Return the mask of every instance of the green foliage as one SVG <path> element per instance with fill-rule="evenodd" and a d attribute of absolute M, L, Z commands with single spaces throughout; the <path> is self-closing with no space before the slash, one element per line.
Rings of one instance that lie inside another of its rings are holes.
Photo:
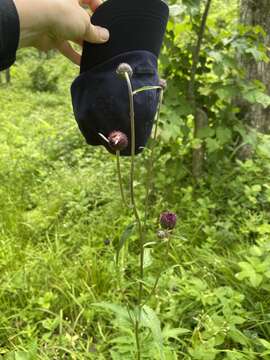
<path fill-rule="evenodd" d="M 246 27 L 238 23 L 237 18 L 238 13 L 236 1 L 213 1 L 200 53 L 194 88 L 197 108 L 204 113 L 209 123 L 195 141 L 193 137 L 194 123 L 193 125 L 194 109 L 190 106 L 189 92 L 191 69 L 191 61 L 197 39 L 202 12 L 206 2 L 194 1 L 175 1 L 171 8 L 171 18 L 169 22 L 161 64 L 165 78 L 170 79 L 165 103 L 163 123 L 164 129 L 160 137 L 164 144 L 166 151 L 181 152 L 181 148 L 184 143 L 188 162 L 191 151 L 203 142 L 206 143 L 208 166 L 220 159 L 233 153 L 235 148 L 240 143 L 240 139 L 254 147 L 255 143 L 248 137 L 247 126 L 245 122 L 245 104 L 260 104 L 266 109 L 270 103 L 270 98 L 261 82 L 248 80 L 245 70 L 239 60 L 242 59 L 269 62 L 267 50 L 263 43 L 266 34 L 260 26 L 252 27 Z"/>
<path fill-rule="evenodd" d="M 269 295 L 270 288 L 269 223 L 270 197 L 269 175 L 270 137 L 247 132 L 241 121 L 242 115 L 234 101 L 235 95 L 267 106 L 269 101 L 262 84 L 247 82 L 234 54 L 265 59 L 265 51 L 260 40 L 261 29 L 244 29 L 234 24 L 235 14 L 234 2 L 214 2 L 196 80 L 196 94 L 200 107 L 209 115 L 209 126 L 199 134 L 199 141 L 205 141 L 207 148 L 207 172 L 201 181 L 193 183 L 190 173 L 190 157 L 192 148 L 198 144 L 192 140 L 193 118 L 187 95 L 191 52 L 199 19 L 197 1 L 174 1 L 174 18 L 170 22 L 161 67 L 169 82 L 155 154 L 154 188 L 149 195 L 150 209 L 146 223 L 147 231 L 145 250 L 145 290 L 150 295 L 158 273 L 161 277 L 154 294 L 141 313 L 141 330 L 143 342 L 143 359 L 176 360 L 270 359 Z M 0 302 L 0 354 L 4 360 L 89 359 L 106 360 L 135 359 L 134 323 L 139 310 L 127 305 L 136 303 L 138 271 L 137 264 L 139 251 L 132 220 L 122 209 L 115 169 L 115 159 L 103 150 L 85 146 L 74 121 L 69 96 L 69 85 L 78 71 L 58 55 L 43 64 L 50 77 L 52 67 L 59 72 L 58 92 L 32 93 L 30 69 L 36 69 L 40 60 L 32 50 L 19 53 L 17 65 L 12 68 L 12 83 L 10 88 L 0 88 L 1 105 L 0 164 L 0 261 L 1 279 Z M 174 209 L 179 219 L 166 254 L 166 244 L 156 236 L 159 213 L 167 209 Z M 136 161 L 136 194 L 141 215 L 145 198 L 143 187 L 148 178 L 144 165 L 150 158 L 146 150 Z M 254 145 L 254 159 L 243 162 L 235 159 L 239 137 Z M 123 160 L 124 185 L 128 185 L 128 162 Z M 104 247 L 104 239 L 110 239 L 110 245 Z"/>
<path fill-rule="evenodd" d="M 121 250 L 125 244 L 128 239 L 131 235 L 134 230 L 135 225 L 136 224 L 132 223 L 128 225 L 121 236 L 117 247 L 116 256 L 116 262 L 118 265 L 119 255 Z"/>
<path fill-rule="evenodd" d="M 31 81 L 31 86 L 34 91 L 47 92 L 53 92 L 57 91 L 57 84 L 59 77 L 59 75 L 55 74 L 43 65 L 39 65 L 30 73 Z"/>

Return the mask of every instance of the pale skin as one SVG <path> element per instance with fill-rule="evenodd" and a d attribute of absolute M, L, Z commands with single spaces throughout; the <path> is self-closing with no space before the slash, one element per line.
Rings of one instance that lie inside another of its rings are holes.
<path fill-rule="evenodd" d="M 95 11 L 101 3 L 101 0 L 85 0 L 81 1 L 77 0 L 13 0 L 17 9 L 20 21 L 20 34 L 19 47 L 34 47 L 45 52 L 51 49 L 57 49 L 75 64 L 79 65 L 81 60 L 81 56 L 78 52 L 74 50 L 70 43 L 73 42 L 81 45 L 84 40 L 93 43 L 105 43 L 109 38 L 109 33 L 107 29 L 97 26 L 92 25 L 89 18 L 89 14 L 79 5 L 82 3 L 88 6 L 91 11 Z"/>

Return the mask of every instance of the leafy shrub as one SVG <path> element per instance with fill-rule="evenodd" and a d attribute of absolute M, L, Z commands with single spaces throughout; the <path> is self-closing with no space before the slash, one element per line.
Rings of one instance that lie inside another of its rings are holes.
<path fill-rule="evenodd" d="M 31 87 L 34 91 L 49 92 L 53 92 L 57 91 L 58 87 L 58 85 L 59 75 L 56 74 L 51 71 L 48 66 L 39 65 L 30 73 L 31 81 Z"/>

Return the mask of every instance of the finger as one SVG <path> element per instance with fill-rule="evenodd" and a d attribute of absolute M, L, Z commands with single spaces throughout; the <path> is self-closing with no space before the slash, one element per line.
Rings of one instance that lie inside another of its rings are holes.
<path fill-rule="evenodd" d="M 99 26 L 95 26 L 90 23 L 89 23 L 88 27 L 87 27 L 84 39 L 85 40 L 92 43 L 104 43 L 108 41 L 109 39 L 109 31 L 105 28 Z"/>
<path fill-rule="evenodd" d="M 82 12 L 85 19 L 85 25 L 86 27 L 84 36 L 84 40 L 85 40 L 92 43 L 103 43 L 108 41 L 109 37 L 109 31 L 105 28 L 98 26 L 96 26 L 92 25 L 92 24 L 89 17 L 85 11 L 86 10 L 81 9 Z"/>
<path fill-rule="evenodd" d="M 77 65 L 80 65 L 81 59 L 81 55 L 73 49 L 69 43 L 70 42 L 65 41 L 57 46 L 57 48 L 60 52 L 61 53 L 70 60 Z"/>
<path fill-rule="evenodd" d="M 100 0 L 83 0 L 82 3 L 85 4 L 89 5 L 90 9 L 94 12 L 102 3 L 102 1 Z"/>

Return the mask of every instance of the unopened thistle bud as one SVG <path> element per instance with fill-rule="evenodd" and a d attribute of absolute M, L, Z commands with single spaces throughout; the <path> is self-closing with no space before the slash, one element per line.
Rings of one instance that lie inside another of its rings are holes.
<path fill-rule="evenodd" d="M 157 236 L 159 239 L 163 239 L 167 238 L 168 234 L 167 231 L 162 230 L 158 230 L 157 232 Z"/>
<path fill-rule="evenodd" d="M 177 220 L 177 218 L 176 214 L 168 211 L 163 213 L 160 216 L 160 224 L 162 228 L 166 229 L 170 229 L 170 230 L 174 228 L 176 224 Z"/>
<path fill-rule="evenodd" d="M 132 75 L 133 77 L 133 71 L 130 65 L 126 63 L 121 63 L 118 67 L 116 71 L 117 74 L 120 78 L 125 79 L 125 73 L 127 73 L 131 79 Z"/>
<path fill-rule="evenodd" d="M 111 132 L 108 138 L 109 144 L 112 150 L 117 151 L 121 151 L 125 149 L 128 145 L 128 139 L 126 135 L 123 132 L 119 131 L 114 131 L 112 132 Z"/>
<path fill-rule="evenodd" d="M 104 245 L 107 246 L 109 246 L 111 242 L 110 239 L 105 239 L 104 241 Z"/>
<path fill-rule="evenodd" d="M 164 91 L 167 87 L 167 81 L 164 79 L 160 79 L 159 81 L 159 85 Z"/>

